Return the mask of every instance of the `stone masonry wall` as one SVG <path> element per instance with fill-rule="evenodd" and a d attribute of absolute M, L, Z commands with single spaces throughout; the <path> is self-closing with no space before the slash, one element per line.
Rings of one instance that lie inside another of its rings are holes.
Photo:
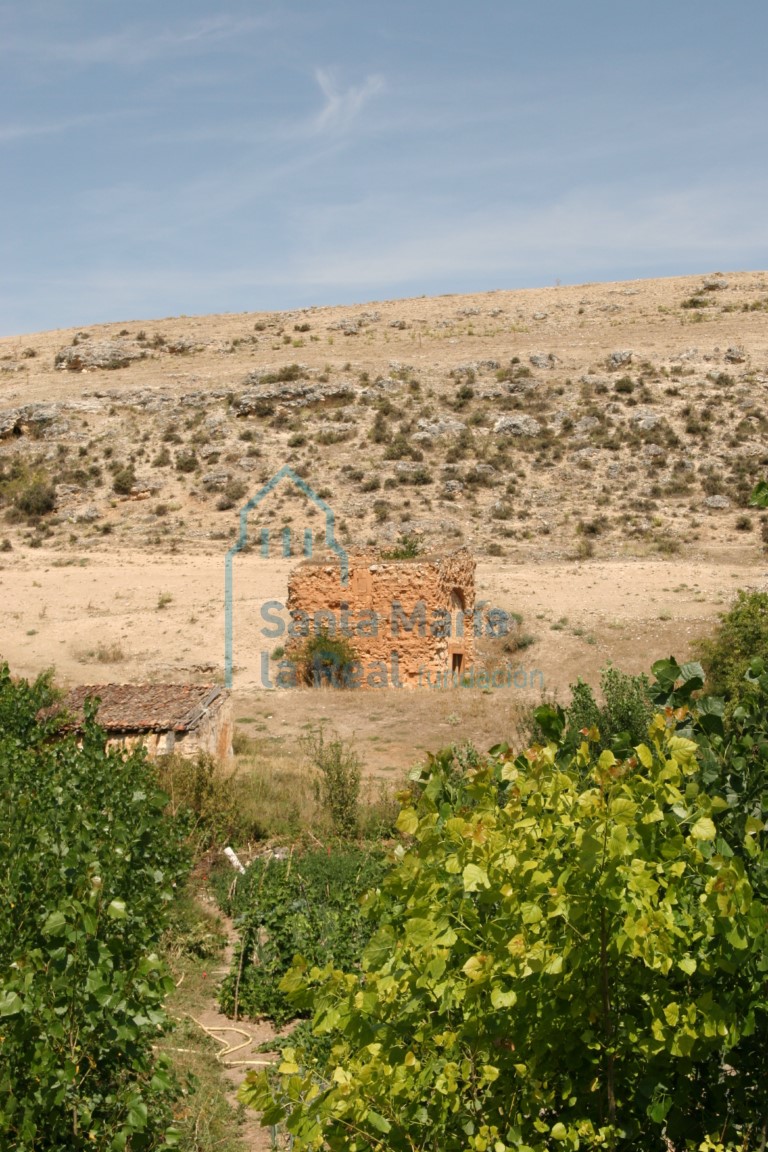
<path fill-rule="evenodd" d="M 348 586 L 342 587 L 338 565 L 308 560 L 297 567 L 290 576 L 287 606 L 295 634 L 286 649 L 286 665 L 293 661 L 306 636 L 326 626 L 329 635 L 345 635 L 360 661 L 349 687 L 414 687 L 434 685 L 438 676 L 463 675 L 474 661 L 475 560 L 466 548 L 447 556 L 420 558 L 402 561 L 379 560 L 363 556 L 350 558 Z"/>

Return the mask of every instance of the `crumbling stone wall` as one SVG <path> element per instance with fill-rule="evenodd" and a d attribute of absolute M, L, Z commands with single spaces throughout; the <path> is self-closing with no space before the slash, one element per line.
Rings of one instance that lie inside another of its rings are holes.
<path fill-rule="evenodd" d="M 350 675 L 350 687 L 427 687 L 462 677 L 474 662 L 475 560 L 466 548 L 449 555 L 393 561 L 363 556 L 350 558 L 348 584 L 342 587 L 339 565 L 317 560 L 304 561 L 291 574 L 286 608 L 291 618 L 291 635 L 287 647 L 283 683 L 306 637 L 325 628 L 330 636 L 344 636 L 357 655 L 358 663 Z"/>

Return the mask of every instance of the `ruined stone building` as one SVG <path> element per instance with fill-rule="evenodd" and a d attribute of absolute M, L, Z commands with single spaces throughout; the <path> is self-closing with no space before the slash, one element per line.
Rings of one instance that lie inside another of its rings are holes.
<path fill-rule="evenodd" d="M 99 698 L 97 722 L 107 733 L 108 745 L 132 748 L 139 744 L 144 745 L 151 756 L 176 753 L 193 758 L 201 751 L 221 759 L 228 759 L 232 754 L 233 718 L 229 694 L 219 686 L 190 684 L 102 684 L 76 687 L 67 692 L 57 707 L 72 715 L 74 726 L 79 727 L 84 721 L 84 705 L 87 698 Z"/>
<path fill-rule="evenodd" d="M 339 565 L 322 560 L 307 560 L 298 565 L 289 579 L 287 608 L 290 619 L 289 635 L 281 682 L 287 687 L 292 675 L 291 663 L 309 636 L 325 631 L 330 637 L 344 636 L 356 655 L 355 665 L 348 675 L 347 687 L 424 687 L 456 683 L 469 669 L 474 661 L 475 560 L 465 547 L 449 555 L 397 560 L 382 560 L 364 556 L 349 558 L 348 581 L 343 585 Z"/>

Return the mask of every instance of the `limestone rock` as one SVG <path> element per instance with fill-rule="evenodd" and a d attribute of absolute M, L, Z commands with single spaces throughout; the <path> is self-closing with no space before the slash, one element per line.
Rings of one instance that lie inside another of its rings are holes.
<path fill-rule="evenodd" d="M 224 469 L 219 469 L 210 472 L 205 475 L 202 480 L 202 487 L 207 491 L 222 491 L 231 479 L 231 473 Z"/>
<path fill-rule="evenodd" d="M 585 416 L 575 424 L 573 431 L 575 436 L 582 437 L 589 434 L 600 426 L 600 422 L 598 418 L 593 416 Z"/>
<path fill-rule="evenodd" d="M 302 407 L 333 398 L 349 399 L 353 393 L 351 385 L 344 382 L 333 384 L 321 384 L 305 380 L 298 380 L 252 388 L 235 399 L 233 403 L 233 410 L 237 416 L 245 416 L 259 413 L 268 402 L 277 402 L 289 407 Z"/>
<path fill-rule="evenodd" d="M 739 346 L 729 346 L 724 354 L 724 358 L 726 362 L 736 364 L 745 362 L 747 358 L 747 354 L 743 348 Z"/>
<path fill-rule="evenodd" d="M 133 362 L 147 358 L 147 352 L 133 343 L 116 339 L 99 341 L 85 340 L 61 350 L 55 356 L 54 365 L 57 370 L 82 371 L 90 369 L 102 369 L 111 370 L 129 367 Z"/>
<path fill-rule="evenodd" d="M 713 495 L 706 498 L 704 502 L 706 507 L 714 509 L 719 509 L 724 510 L 730 508 L 731 502 L 729 498 L 723 495 Z"/>
<path fill-rule="evenodd" d="M 75 509 L 68 517 L 68 520 L 75 524 L 80 523 L 93 523 L 101 517 L 98 509 L 94 504 Z"/>
<path fill-rule="evenodd" d="M 660 414 L 648 409 L 644 409 L 634 412 L 630 417 L 630 423 L 642 431 L 649 431 L 655 428 L 661 423 L 663 418 Z"/>
<path fill-rule="evenodd" d="M 447 435 L 458 435 L 466 430 L 466 423 L 447 417 L 441 417 L 434 420 L 422 418 L 417 421 L 418 431 L 412 439 L 420 441 L 430 440 Z"/>
<path fill-rule="evenodd" d="M 633 359 L 634 354 L 632 350 L 616 350 L 611 353 L 609 357 L 609 363 L 612 368 L 619 368 L 631 363 Z"/>
<path fill-rule="evenodd" d="M 532 417 L 521 414 L 501 416 L 493 426 L 493 431 L 497 434 L 507 434 L 519 436 L 532 436 L 538 434 L 541 430 L 541 424 Z"/>

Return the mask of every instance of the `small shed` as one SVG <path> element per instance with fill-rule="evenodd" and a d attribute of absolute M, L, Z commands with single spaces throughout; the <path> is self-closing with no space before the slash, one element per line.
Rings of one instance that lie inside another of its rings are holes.
<path fill-rule="evenodd" d="M 89 698 L 99 699 L 97 721 L 107 733 L 109 745 L 130 748 L 142 743 L 152 757 L 177 753 L 192 758 L 202 751 L 223 760 L 232 756 L 233 721 L 230 696 L 221 686 L 206 684 L 113 684 L 79 685 L 68 691 L 60 702 L 60 708 L 73 715 L 77 724 L 83 722 L 85 701 Z"/>

